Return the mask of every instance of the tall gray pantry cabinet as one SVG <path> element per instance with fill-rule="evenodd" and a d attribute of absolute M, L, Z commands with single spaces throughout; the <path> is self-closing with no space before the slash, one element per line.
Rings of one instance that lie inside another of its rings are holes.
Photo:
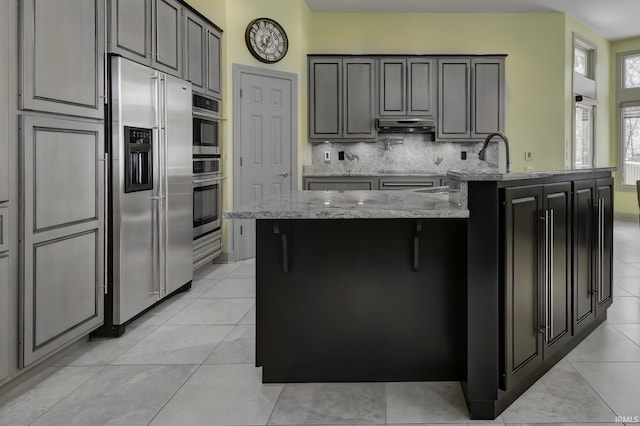
<path fill-rule="evenodd" d="M 10 83 L 9 84 L 10 61 L 3 59 L 0 63 L 0 385 L 8 377 L 10 360 L 9 351 L 10 307 L 10 293 L 9 288 L 11 280 L 10 269 L 11 248 L 9 230 L 9 209 L 14 207 L 10 204 L 9 173 L 9 164 L 10 116 L 8 100 Z M 10 51 L 9 44 L 11 28 L 9 0 L 0 0 L 0 58 L 9 58 Z"/>
<path fill-rule="evenodd" d="M 19 137 L 8 139 L 18 154 L 15 168 L 9 169 L 9 181 L 17 188 L 18 214 L 11 216 L 10 228 L 20 230 L 20 246 L 11 241 L 11 249 L 17 248 L 17 256 L 10 256 L 11 286 L 17 284 L 16 300 L 20 308 L 9 320 L 10 327 L 18 330 L 18 337 L 9 341 L 10 351 L 18 354 L 17 360 L 10 361 L 8 375 L 9 380 L 22 372 L 17 368 L 34 365 L 49 354 L 87 334 L 102 323 L 104 272 L 104 106 L 105 0 L 23 0 L 18 3 L 19 9 L 9 10 L 8 17 L 18 22 L 18 39 L 10 35 L 7 42 L 18 46 L 14 62 L 20 62 L 17 78 L 18 92 L 8 93 L 6 100 L 17 99 L 18 109 L 11 110 L 9 120 L 19 123 Z"/>

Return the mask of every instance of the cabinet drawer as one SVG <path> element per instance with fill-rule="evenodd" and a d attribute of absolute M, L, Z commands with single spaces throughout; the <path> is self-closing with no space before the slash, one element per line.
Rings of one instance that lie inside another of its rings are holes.
<path fill-rule="evenodd" d="M 384 190 L 399 190 L 421 188 L 426 188 L 438 186 L 440 179 L 438 176 L 433 178 L 425 179 L 421 178 L 411 179 L 381 179 L 379 189 Z"/>
<path fill-rule="evenodd" d="M 350 190 L 374 190 L 374 180 L 368 180 L 354 181 L 347 179 L 344 180 L 333 180 L 329 181 L 317 180 L 309 180 L 306 182 L 305 189 L 310 190 L 335 190 L 339 191 Z"/>

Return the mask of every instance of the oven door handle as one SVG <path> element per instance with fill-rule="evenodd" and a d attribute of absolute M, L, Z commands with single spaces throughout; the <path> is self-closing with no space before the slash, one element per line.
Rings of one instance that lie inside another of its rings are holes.
<path fill-rule="evenodd" d="M 225 120 L 220 116 L 216 114 L 209 113 L 196 111 L 197 110 L 193 110 L 192 113 L 193 118 L 202 119 L 202 120 L 220 122 Z"/>
<path fill-rule="evenodd" d="M 217 182 L 222 180 L 226 178 L 222 177 L 214 177 L 216 178 L 203 179 L 197 180 L 193 180 L 193 184 L 207 183 L 212 182 Z"/>

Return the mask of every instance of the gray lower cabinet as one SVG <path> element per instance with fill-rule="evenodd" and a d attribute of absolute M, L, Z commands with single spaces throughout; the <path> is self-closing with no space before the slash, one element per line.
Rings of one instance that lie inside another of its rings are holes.
<path fill-rule="evenodd" d="M 154 68 L 178 77 L 182 77 L 182 7 L 180 3 L 174 0 L 154 0 L 152 14 L 152 41 L 153 51 L 151 65 Z"/>
<path fill-rule="evenodd" d="M 375 67 L 373 59 L 365 58 L 309 57 L 309 138 L 324 140 L 374 140 L 376 136 L 375 121 Z"/>
<path fill-rule="evenodd" d="M 8 377 L 9 371 L 9 323 L 10 319 L 9 315 L 10 311 L 9 300 L 9 257 L 4 254 L 0 250 L 0 383 Z"/>
<path fill-rule="evenodd" d="M 47 0 L 23 0 L 21 4 L 20 25 L 21 75 L 20 84 L 20 108 L 24 110 L 32 110 L 102 119 L 104 115 L 104 98 L 105 94 L 104 79 L 104 0 L 58 0 L 54 2 Z"/>
<path fill-rule="evenodd" d="M 205 41 L 206 55 L 205 65 L 206 87 L 205 86 L 206 93 L 218 98 L 221 98 L 221 33 L 212 27 L 208 26 L 205 30 L 206 32 Z"/>
<path fill-rule="evenodd" d="M 435 112 L 435 72 L 434 59 L 428 58 L 403 58 L 383 58 L 379 60 L 379 116 L 433 116 Z"/>
<path fill-rule="evenodd" d="M 151 4 L 152 0 L 109 0 L 109 51 L 143 64 L 150 64 L 152 52 L 151 43 Z"/>
<path fill-rule="evenodd" d="M 440 176 L 435 176 L 433 177 L 381 177 L 379 181 L 379 190 L 395 190 L 414 189 L 434 187 L 440 184 Z"/>
<path fill-rule="evenodd" d="M 305 190 L 335 190 L 339 191 L 350 190 L 377 190 L 376 179 L 372 177 L 329 177 L 327 178 L 305 178 L 304 187 Z"/>
<path fill-rule="evenodd" d="M 63 346 L 85 335 L 103 323 L 104 275 L 104 167 L 104 123 L 22 114 L 21 119 L 21 190 L 24 215 L 21 239 L 21 260 L 23 275 L 20 281 L 21 308 L 20 323 L 21 342 L 20 361 L 21 367 L 25 367 L 46 356 Z"/>
<path fill-rule="evenodd" d="M 478 140 L 483 139 L 492 132 L 504 130 L 504 57 L 483 57 L 481 58 L 441 58 L 438 62 L 438 111 L 437 140 Z"/>

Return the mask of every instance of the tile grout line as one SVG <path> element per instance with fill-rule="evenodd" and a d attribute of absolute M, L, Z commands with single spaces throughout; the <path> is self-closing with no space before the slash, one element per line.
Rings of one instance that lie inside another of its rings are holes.
<path fill-rule="evenodd" d="M 154 421 L 157 416 L 185 385 L 190 378 L 197 372 L 201 365 L 195 364 L 180 364 L 183 365 L 191 365 L 196 367 L 192 372 L 176 390 L 158 410 L 151 418 L 147 423 L 148 426 Z M 169 366 L 173 364 L 156 364 L 158 365 L 162 365 Z"/>

